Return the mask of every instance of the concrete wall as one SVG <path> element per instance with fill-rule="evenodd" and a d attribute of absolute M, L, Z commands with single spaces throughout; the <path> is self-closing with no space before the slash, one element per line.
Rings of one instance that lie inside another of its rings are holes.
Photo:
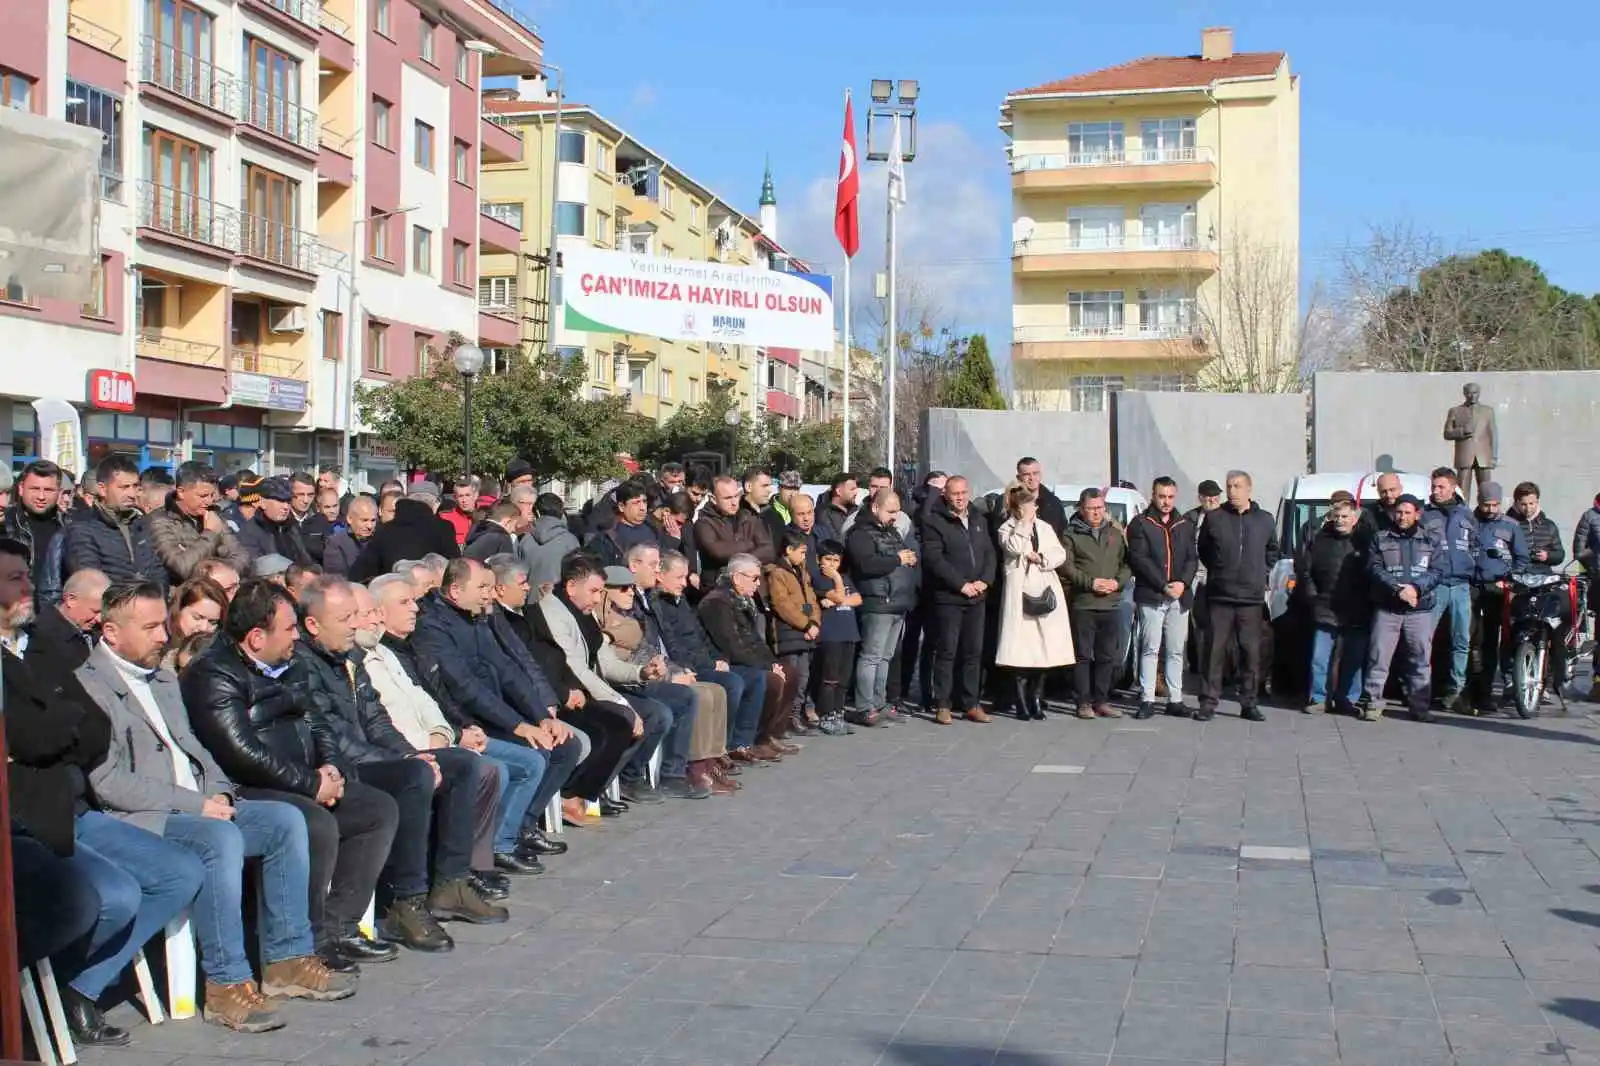
<path fill-rule="evenodd" d="M 1447 409 L 1461 402 L 1461 387 L 1472 380 L 1482 387 L 1482 402 L 1495 407 L 1500 465 L 1493 475 L 1509 495 L 1516 483 L 1529 479 L 1541 485 L 1544 510 L 1557 522 L 1569 547 L 1575 522 L 1600 490 L 1600 474 L 1594 460 L 1600 453 L 1600 371 L 1415 374 L 1368 372 L 1318 373 L 1314 383 L 1314 457 L 1318 471 L 1376 470 L 1385 467 L 1421 473 L 1453 462 L 1453 445 L 1441 436 Z"/>
<path fill-rule="evenodd" d="M 1146 496 L 1153 478 L 1166 474 L 1178 482 L 1180 508 L 1192 507 L 1200 480 L 1223 482 L 1228 469 L 1242 469 L 1252 474 L 1256 500 L 1264 509 L 1275 510 L 1282 489 L 1291 478 L 1306 472 L 1306 397 L 1302 394 L 1240 394 L 1125 392 L 1115 394 L 1113 478 L 1132 482 Z"/>
<path fill-rule="evenodd" d="M 1017 459 L 1030 455 L 1040 460 L 1047 484 L 1083 483 L 1102 484 L 1109 482 L 1109 422 L 1106 413 L 987 411 L 932 408 L 922 412 L 920 471 L 935 469 L 968 476 L 976 495 L 1000 489 L 1014 478 Z"/>

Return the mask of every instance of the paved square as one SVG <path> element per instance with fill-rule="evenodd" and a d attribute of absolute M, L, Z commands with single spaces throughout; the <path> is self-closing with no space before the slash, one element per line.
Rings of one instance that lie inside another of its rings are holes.
<path fill-rule="evenodd" d="M 90 1066 L 322 1064 L 820 1066 L 1152 1066 L 1200 1063 L 1371 1066 L 1600 1064 L 1600 721 L 1582 717 L 1366 723 L 1269 708 L 1266 724 L 1247 725 L 1225 709 L 1211 724 L 1164 720 L 1152 731 L 1052 715 L 1049 722 L 935 725 L 923 720 L 808 741 L 803 755 L 746 773 L 740 796 L 637 809 L 621 820 L 568 835 L 574 851 L 518 885 L 506 927 L 454 927 L 457 951 L 368 969 L 358 998 L 340 1005 L 291 1004 L 281 1033 L 237 1036 L 194 1021 L 149 1028 L 123 1007 L 113 1017 L 134 1027 L 132 1049 L 81 1055 Z"/>

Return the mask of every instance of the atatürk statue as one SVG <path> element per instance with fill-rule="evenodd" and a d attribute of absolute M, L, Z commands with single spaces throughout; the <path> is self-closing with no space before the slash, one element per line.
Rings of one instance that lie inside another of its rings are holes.
<path fill-rule="evenodd" d="M 1493 408 L 1479 403 L 1481 389 L 1473 382 L 1463 387 L 1464 403 L 1451 408 L 1445 420 L 1443 434 L 1445 440 L 1454 442 L 1454 465 L 1465 502 L 1470 505 L 1472 501 L 1472 488 L 1468 476 L 1474 473 L 1480 497 L 1483 487 L 1490 479 L 1490 472 L 1498 465 L 1497 434 Z"/>

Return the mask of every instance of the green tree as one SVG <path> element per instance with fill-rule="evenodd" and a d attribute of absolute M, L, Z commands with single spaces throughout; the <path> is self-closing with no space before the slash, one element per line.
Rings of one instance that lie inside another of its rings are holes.
<path fill-rule="evenodd" d="M 621 470 L 615 454 L 632 449 L 642 432 L 636 417 L 629 415 L 621 398 L 590 400 L 582 397 L 587 378 L 582 364 L 543 353 L 531 357 L 518 353 L 504 373 L 479 375 L 473 385 L 472 449 L 474 472 L 497 475 L 513 457 L 521 456 L 533 463 L 541 479 L 575 480 L 612 476 Z M 394 444 L 404 467 L 425 469 L 443 478 L 459 472 L 463 453 L 463 382 L 449 357 L 466 339 L 453 333 L 442 353 L 429 349 L 429 371 L 394 384 L 358 387 L 357 403 L 363 420 L 380 436 Z"/>
<path fill-rule="evenodd" d="M 770 444 L 768 461 L 776 472 L 798 470 L 808 483 L 826 483 L 843 468 L 843 427 L 841 421 L 814 421 L 799 423 L 773 433 Z"/>
<path fill-rule="evenodd" d="M 727 423 L 727 413 L 735 407 L 735 399 L 730 391 L 713 391 L 704 403 L 682 407 L 665 422 L 650 429 L 638 445 L 636 455 L 646 466 L 657 466 L 665 462 L 682 462 L 687 454 L 695 452 L 711 452 L 723 457 L 725 463 L 732 443 L 737 466 L 765 462 L 767 454 L 766 425 L 757 421 L 748 410 L 742 410 L 737 429 Z"/>
<path fill-rule="evenodd" d="M 961 346 L 959 369 L 946 383 L 939 397 L 939 406 L 954 408 L 986 410 L 1006 410 L 1006 402 L 999 387 L 994 367 L 988 352 L 986 337 L 982 334 L 974 334 Z"/>

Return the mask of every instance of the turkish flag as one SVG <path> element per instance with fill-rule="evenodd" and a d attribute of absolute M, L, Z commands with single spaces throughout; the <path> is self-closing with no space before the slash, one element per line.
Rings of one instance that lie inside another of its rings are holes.
<path fill-rule="evenodd" d="M 835 232 L 847 257 L 853 257 L 858 250 L 860 239 L 858 210 L 860 185 L 855 134 L 850 96 L 847 90 L 843 135 L 836 197 Z"/>

